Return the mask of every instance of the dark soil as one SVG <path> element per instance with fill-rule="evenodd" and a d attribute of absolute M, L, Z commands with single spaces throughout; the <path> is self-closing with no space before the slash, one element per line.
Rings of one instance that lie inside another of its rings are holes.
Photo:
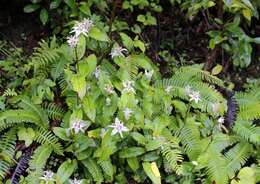
<path fill-rule="evenodd" d="M 24 49 L 25 53 L 30 54 L 35 46 L 37 46 L 38 41 L 48 36 L 49 32 L 47 27 L 43 27 L 39 21 L 38 15 L 37 13 L 27 14 L 23 13 L 23 8 L 28 2 L 24 0 L 12 0 L 6 1 L 8 0 L 2 0 L 0 7 L 0 40 L 4 40 L 8 41 L 12 43 L 16 46 Z"/>
<path fill-rule="evenodd" d="M 185 59 L 188 61 L 187 64 L 196 63 L 207 63 L 209 59 L 213 59 L 213 65 L 229 62 L 224 72 L 220 77 L 228 81 L 235 83 L 235 89 L 240 90 L 247 78 L 260 78 L 260 64 L 259 60 L 260 52 L 260 46 L 254 45 L 253 60 L 251 66 L 246 69 L 240 70 L 234 68 L 226 56 L 220 54 L 212 55 L 213 50 L 208 49 L 208 38 L 206 33 L 210 28 L 207 21 L 202 13 L 197 19 L 189 20 L 182 12 L 166 3 L 163 5 L 164 11 L 156 17 L 158 25 L 146 28 L 142 35 L 142 39 L 151 45 L 147 53 L 152 60 L 160 64 L 160 69 L 163 74 L 167 74 L 170 66 L 158 53 L 163 50 L 168 50 L 178 61 L 181 55 L 185 54 Z M 2 0 L 0 8 L 0 40 L 6 40 L 14 44 L 15 46 L 23 48 L 26 54 L 32 53 L 33 49 L 41 39 L 48 37 L 50 34 L 50 29 L 46 26 L 42 26 L 38 17 L 38 12 L 29 14 L 23 13 L 23 8 L 28 2 L 28 0 Z M 245 29 L 250 36 L 255 37 L 260 36 L 260 25 L 258 21 L 253 20 L 254 28 L 247 26 Z M 131 25 L 136 19 L 136 17 L 127 15 L 121 12 L 117 12 L 117 16 L 123 16 Z"/>

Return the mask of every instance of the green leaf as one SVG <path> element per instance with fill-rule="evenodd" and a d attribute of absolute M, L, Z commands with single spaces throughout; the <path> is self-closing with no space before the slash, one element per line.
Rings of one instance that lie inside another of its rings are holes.
<path fill-rule="evenodd" d="M 149 151 L 155 150 L 162 146 L 162 141 L 158 139 L 154 139 L 154 140 L 149 141 L 147 145 L 146 143 L 146 150 Z"/>
<path fill-rule="evenodd" d="M 76 2 L 74 1 L 76 0 L 64 0 L 64 1 L 71 9 L 75 9 L 77 6 Z"/>
<path fill-rule="evenodd" d="M 132 157 L 127 159 L 128 164 L 133 171 L 136 171 L 139 167 L 139 163 L 137 158 L 136 157 Z"/>
<path fill-rule="evenodd" d="M 82 2 L 79 4 L 81 4 L 79 8 L 81 12 L 85 14 L 90 16 L 91 14 L 90 8 L 88 4 L 86 2 Z"/>
<path fill-rule="evenodd" d="M 237 177 L 239 178 L 239 180 L 233 179 L 231 182 L 231 184 L 254 184 L 256 183 L 255 178 L 255 174 L 254 169 L 253 169 L 249 167 L 246 167 L 242 168 L 239 172 L 239 173 Z"/>
<path fill-rule="evenodd" d="M 131 132 L 131 135 L 133 138 L 134 139 L 140 144 L 146 145 L 144 144 L 146 144 L 146 140 L 144 136 L 141 134 L 137 132 L 133 132 L 132 134 Z"/>
<path fill-rule="evenodd" d="M 77 167 L 77 162 L 74 158 L 74 160 L 67 159 L 69 160 L 67 160 L 61 164 L 59 168 L 58 167 L 57 176 L 57 180 L 61 183 L 63 183 L 68 180 L 73 173 Z"/>
<path fill-rule="evenodd" d="M 134 45 L 137 49 L 138 47 L 144 54 L 145 50 L 145 45 L 142 41 L 138 40 L 136 40 L 134 41 Z"/>
<path fill-rule="evenodd" d="M 119 152 L 119 157 L 122 158 L 129 158 L 138 156 L 143 154 L 144 152 L 145 154 L 145 149 L 141 147 L 131 147 L 129 148 L 123 149 L 123 150 Z"/>
<path fill-rule="evenodd" d="M 86 76 L 84 77 L 88 77 L 95 71 L 97 63 L 97 59 L 95 55 L 96 54 L 92 54 L 90 55 L 86 58 L 85 58 L 81 61 L 79 63 L 79 72 L 80 74 Z"/>
<path fill-rule="evenodd" d="M 67 132 L 66 129 L 59 127 L 55 127 L 53 130 L 54 134 L 61 139 L 66 141 L 70 141 L 71 139 L 67 136 Z"/>
<path fill-rule="evenodd" d="M 101 31 L 101 30 L 96 27 L 94 27 L 90 30 L 89 35 L 90 37 L 94 39 L 99 41 L 103 41 L 107 42 L 109 41 L 109 37 L 107 36 L 106 32 Z"/>
<path fill-rule="evenodd" d="M 222 70 L 222 66 L 218 64 L 212 69 L 211 74 L 214 75 L 218 75 Z"/>
<path fill-rule="evenodd" d="M 151 179 L 154 184 L 161 184 L 161 178 L 159 170 L 155 162 L 151 163 L 147 162 L 143 162 L 143 165 L 142 163 L 145 172 L 150 179 Z"/>
<path fill-rule="evenodd" d="M 46 24 L 48 21 L 48 16 L 49 18 L 48 12 L 44 7 L 42 10 L 41 8 L 40 15 L 40 19 L 43 25 L 47 25 Z"/>
<path fill-rule="evenodd" d="M 20 128 L 17 134 L 20 141 L 21 140 L 25 141 L 25 143 L 26 147 L 30 146 L 32 143 L 34 139 L 35 135 L 35 133 L 33 129 L 31 128 L 27 128 L 27 129 L 23 127 L 21 128 Z"/>
<path fill-rule="evenodd" d="M 61 0 L 53 0 L 50 5 L 50 9 L 54 9 L 58 8 L 61 2 Z"/>
<path fill-rule="evenodd" d="M 129 50 L 131 50 L 132 49 L 134 45 L 133 41 L 128 35 L 124 33 L 120 33 L 120 36 L 122 40 L 124 46 Z"/>
<path fill-rule="evenodd" d="M 83 99 L 83 97 L 84 97 L 86 93 L 86 89 L 87 85 L 86 84 L 85 77 L 81 75 L 75 74 L 77 75 L 72 75 L 71 78 L 71 82 L 73 89 L 73 90 L 77 92 L 79 97 L 81 98 L 79 99 Z"/>
<path fill-rule="evenodd" d="M 76 51 L 74 49 L 74 53 L 75 51 L 74 59 L 78 61 L 85 55 L 86 47 L 86 40 L 84 36 L 82 35 L 80 35 L 78 43 L 76 47 Z"/>
<path fill-rule="evenodd" d="M 88 96 L 84 98 L 82 103 L 84 112 L 86 113 L 89 119 L 93 122 L 95 122 L 96 112 L 96 107 L 95 103 L 96 104 L 94 100 L 96 99 L 94 99 L 89 96 Z"/>
<path fill-rule="evenodd" d="M 23 10 L 24 10 L 25 13 L 31 13 L 35 11 L 40 8 L 40 5 L 38 4 L 28 4 L 30 5 L 26 5 Z"/>

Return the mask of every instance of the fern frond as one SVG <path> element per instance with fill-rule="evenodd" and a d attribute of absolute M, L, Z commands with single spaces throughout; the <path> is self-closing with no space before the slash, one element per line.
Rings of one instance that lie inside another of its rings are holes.
<path fill-rule="evenodd" d="M 256 127 L 251 123 L 247 121 L 237 120 L 233 129 L 235 133 L 239 135 L 247 141 L 249 141 L 255 144 L 258 144 L 259 146 L 260 140 L 260 127 Z"/>
<path fill-rule="evenodd" d="M 60 52 L 59 48 L 51 47 L 46 41 L 42 40 L 39 44 L 39 47 L 35 49 L 34 54 L 33 52 L 32 63 L 34 66 L 36 72 L 38 68 L 43 67 L 51 63 L 53 63 L 59 59 L 60 57 Z"/>
<path fill-rule="evenodd" d="M 196 78 L 198 80 L 203 81 L 208 83 L 217 85 L 222 87 L 224 86 L 224 82 L 220 79 L 212 75 L 207 71 L 205 71 L 200 68 L 199 68 L 192 66 L 183 66 L 185 67 L 181 67 L 175 74 L 175 76 L 179 76 L 181 78 L 185 77 L 183 78 L 189 79 Z"/>
<path fill-rule="evenodd" d="M 32 103 L 29 99 L 25 98 L 23 98 L 20 103 L 19 106 L 23 108 L 23 109 L 31 112 L 35 114 L 35 116 L 37 116 L 41 121 L 42 127 L 47 127 L 49 122 L 48 119 L 48 117 L 42 108 Z"/>
<path fill-rule="evenodd" d="M 9 127 L 11 127 L 15 125 L 15 124 L 22 123 L 33 123 L 39 126 L 43 126 L 42 125 L 41 119 L 32 112 L 24 110 L 7 110 L 1 113 L 0 114 L 0 131 L 1 131 Z"/>
<path fill-rule="evenodd" d="M 27 177 L 26 178 L 26 182 L 29 184 L 33 184 L 40 183 L 39 178 L 43 174 L 43 170 L 47 162 L 47 161 L 51 154 L 53 150 L 52 147 L 46 144 L 39 146 L 34 152 L 31 159 L 29 163 L 29 169 L 28 173 L 29 173 Z"/>
<path fill-rule="evenodd" d="M 102 183 L 104 180 L 103 174 L 101 169 L 95 160 L 91 158 L 88 158 L 82 161 L 83 165 L 87 168 L 93 179 L 96 183 Z"/>
<path fill-rule="evenodd" d="M 63 149 L 62 145 L 57 141 L 59 141 L 57 137 L 49 131 L 45 130 L 41 128 L 39 128 L 36 132 L 35 141 L 41 144 L 46 144 L 50 146 L 51 146 L 51 147 L 56 154 L 63 155 Z"/>
<path fill-rule="evenodd" d="M 16 132 L 13 128 L 12 130 L 10 130 L 1 137 L 0 142 L 0 179 L 4 179 L 8 171 L 14 162 L 13 158 L 15 154 L 16 136 Z"/>
<path fill-rule="evenodd" d="M 49 118 L 53 120 L 61 120 L 63 117 L 65 113 L 63 109 L 54 103 L 48 103 L 50 104 L 46 105 L 44 110 L 45 110 L 48 115 Z"/>
<path fill-rule="evenodd" d="M 212 149 L 209 153 L 208 151 L 209 157 L 215 156 L 214 157 L 214 159 L 209 159 L 207 164 L 207 168 L 206 171 L 208 175 L 211 180 L 212 181 L 213 181 L 217 184 L 227 184 L 228 182 L 228 176 L 226 167 L 227 163 L 226 159 L 220 154 L 217 152 L 213 150 Z"/>
<path fill-rule="evenodd" d="M 260 103 L 257 103 L 253 104 L 249 104 L 242 107 L 240 107 L 240 110 L 237 116 L 238 116 L 238 119 L 245 120 L 253 120 L 260 119 Z"/>
<path fill-rule="evenodd" d="M 191 119 L 188 119 L 183 127 L 176 131 L 176 135 L 180 140 L 184 147 L 184 150 L 189 157 L 190 159 L 194 160 L 199 155 L 202 150 L 201 151 L 200 140 L 200 133 L 198 128 L 196 125 L 195 121 Z"/>
<path fill-rule="evenodd" d="M 166 143 L 161 146 L 161 152 L 166 161 L 169 165 L 171 169 L 179 175 L 181 175 L 183 173 L 183 169 L 181 164 L 179 164 L 183 161 L 183 157 L 180 150 L 177 145 L 175 145 L 172 143 Z"/>
<path fill-rule="evenodd" d="M 241 168 L 246 162 L 250 156 L 250 152 L 252 151 L 252 146 L 246 142 L 245 141 L 237 144 L 232 148 L 225 153 L 225 157 L 227 158 L 228 162 L 227 169 L 229 177 L 232 178 L 237 171 L 241 169 Z"/>
<path fill-rule="evenodd" d="M 114 171 L 114 167 L 112 163 L 111 164 L 111 160 L 104 160 L 106 161 L 102 161 L 98 162 L 98 163 L 102 169 L 104 173 L 104 174 L 108 176 L 110 181 L 112 182 L 113 181 L 114 173 L 115 175 Z"/>
<path fill-rule="evenodd" d="M 4 91 L 3 96 L 8 97 L 10 97 L 17 96 L 17 92 L 16 94 L 15 89 L 12 89 L 8 88 Z"/>

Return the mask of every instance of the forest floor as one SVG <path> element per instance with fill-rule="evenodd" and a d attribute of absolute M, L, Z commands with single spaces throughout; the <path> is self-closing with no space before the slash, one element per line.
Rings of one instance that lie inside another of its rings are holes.
<path fill-rule="evenodd" d="M 142 35 L 142 39 L 146 41 L 149 45 L 148 54 L 154 61 L 160 64 L 161 73 L 167 76 L 172 67 L 178 65 L 183 65 L 208 62 L 209 58 L 216 63 L 222 64 L 228 60 L 225 55 L 217 54 L 212 56 L 212 51 L 208 47 L 208 39 L 209 39 L 205 33 L 208 31 L 207 21 L 187 20 L 184 17 L 181 12 L 176 11 L 171 5 L 168 10 L 163 11 L 160 15 L 156 17 L 158 25 L 156 26 L 146 28 Z M 42 26 L 38 18 L 38 14 L 36 13 L 27 14 L 23 13 L 23 7 L 26 3 L 19 3 L 14 5 L 15 0 L 11 3 L 3 3 L 0 7 L 0 40 L 5 40 L 17 47 L 22 48 L 27 55 L 31 54 L 34 48 L 40 40 L 48 37 L 51 33 L 49 26 Z M 247 79 L 260 78 L 260 46 L 253 46 L 253 63 L 247 68 L 242 70 L 234 69 L 230 63 L 224 68 L 224 72 L 218 76 L 229 82 L 234 82 L 236 90 L 240 90 Z M 175 63 L 166 62 L 159 54 L 160 52 L 166 50 L 175 58 L 176 58 Z M 133 16 L 125 15 L 121 12 L 116 12 L 122 16 L 123 16 L 131 23 Z M 254 36 L 260 36 L 260 25 L 256 25 Z M 181 60 L 185 62 L 178 62 Z"/>

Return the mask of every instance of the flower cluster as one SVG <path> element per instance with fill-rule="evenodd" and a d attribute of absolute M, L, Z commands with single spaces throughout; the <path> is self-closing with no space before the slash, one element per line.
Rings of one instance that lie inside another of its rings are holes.
<path fill-rule="evenodd" d="M 78 119 L 73 119 L 75 120 L 72 120 L 70 128 L 70 130 L 73 130 L 75 134 L 78 134 L 80 131 L 84 133 L 85 131 L 85 129 L 84 129 L 86 126 L 86 122 L 82 120 Z"/>
<path fill-rule="evenodd" d="M 195 103 L 199 103 L 197 102 L 201 101 L 200 94 L 201 93 L 197 91 L 193 91 L 189 85 L 187 86 L 186 86 L 184 90 L 185 90 L 185 94 L 189 96 L 189 100 L 190 102 L 194 101 Z"/>
<path fill-rule="evenodd" d="M 108 94 L 112 95 L 111 94 L 115 93 L 115 92 L 112 85 L 108 84 L 105 86 L 105 90 Z"/>
<path fill-rule="evenodd" d="M 154 70 L 150 70 L 149 72 L 149 70 L 145 70 L 145 74 L 144 74 L 146 79 L 149 80 L 151 80 L 152 76 L 154 72 Z"/>
<path fill-rule="evenodd" d="M 90 30 L 93 26 L 93 22 L 89 19 L 84 18 L 82 21 L 78 22 L 76 22 L 76 23 L 73 27 L 71 32 L 69 32 L 75 35 L 73 35 L 68 37 L 67 40 L 68 45 L 72 48 L 75 48 L 79 40 L 79 36 L 82 34 L 87 37 Z"/>
<path fill-rule="evenodd" d="M 128 52 L 127 49 L 124 48 L 120 46 L 116 46 L 118 47 L 113 48 L 110 54 L 111 58 L 113 59 L 115 57 L 124 57 L 124 55 L 125 57 L 124 52 L 127 53 Z"/>
<path fill-rule="evenodd" d="M 126 120 L 128 120 L 133 112 L 131 109 L 127 108 L 125 108 L 123 112 L 124 112 L 124 116 Z"/>
<path fill-rule="evenodd" d="M 126 132 L 130 130 L 128 128 L 124 126 L 123 122 L 122 122 L 117 118 L 115 118 L 115 122 L 111 125 L 110 125 L 107 127 L 113 128 L 111 135 L 114 135 L 118 133 L 119 133 L 122 139 L 123 136 L 123 132 Z"/>
<path fill-rule="evenodd" d="M 47 184 L 52 181 L 54 181 L 54 173 L 51 171 L 47 171 L 49 170 L 43 172 L 43 176 L 38 178 L 41 180 L 44 180 L 46 184 Z"/>
<path fill-rule="evenodd" d="M 73 180 L 69 180 L 70 184 L 81 184 L 82 182 L 82 180 L 79 180 L 75 178 Z"/>
<path fill-rule="evenodd" d="M 132 81 L 123 81 L 123 92 L 130 93 L 136 94 L 135 93 L 135 89 L 133 88 L 134 82 Z"/>

